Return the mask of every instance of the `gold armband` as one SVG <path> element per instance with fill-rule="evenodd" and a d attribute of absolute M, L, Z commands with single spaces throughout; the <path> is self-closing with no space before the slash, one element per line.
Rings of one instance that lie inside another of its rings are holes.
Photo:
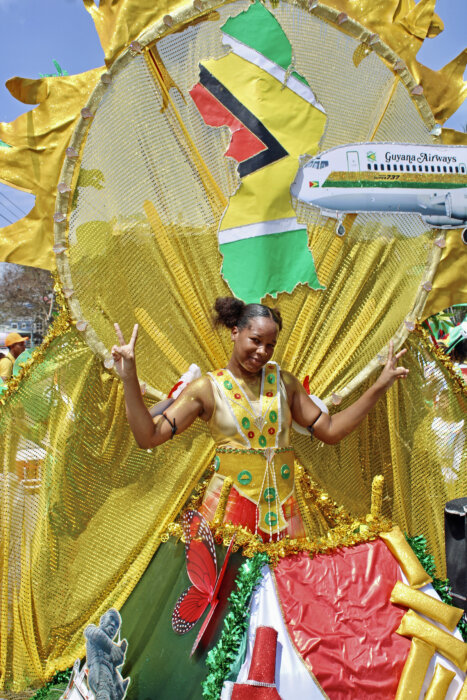
<path fill-rule="evenodd" d="M 396 632 L 404 636 L 411 637 L 416 637 L 432 645 L 444 656 L 455 664 L 463 671 L 467 671 L 467 644 L 463 642 L 421 617 L 410 609 L 404 616 Z"/>
<path fill-rule="evenodd" d="M 392 603 L 398 604 L 414 610 L 442 624 L 451 631 L 454 631 L 463 614 L 463 610 L 447 604 L 420 591 L 411 588 L 398 580 L 393 589 L 390 599 Z"/>
<path fill-rule="evenodd" d="M 456 674 L 440 664 L 436 664 L 435 671 L 425 696 L 424 700 L 444 700 L 452 680 Z"/>
<path fill-rule="evenodd" d="M 434 646 L 415 637 L 412 641 L 409 653 L 401 675 L 395 700 L 418 700 L 429 664 L 435 651 Z"/>
<path fill-rule="evenodd" d="M 428 583 L 432 582 L 432 578 L 426 573 L 418 559 L 405 538 L 399 527 L 396 526 L 389 532 L 379 534 L 397 560 L 411 586 L 415 588 L 420 588 Z"/>

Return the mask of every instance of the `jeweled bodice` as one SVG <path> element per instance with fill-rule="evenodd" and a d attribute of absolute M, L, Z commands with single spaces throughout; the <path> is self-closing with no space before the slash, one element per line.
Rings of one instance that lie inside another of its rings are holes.
<path fill-rule="evenodd" d="M 289 445 L 289 433 L 291 422 L 291 413 L 288 405 L 285 387 L 280 375 L 280 367 L 275 363 L 269 362 L 262 371 L 260 396 L 255 400 L 249 398 L 243 385 L 227 369 L 219 369 L 209 374 L 213 387 L 215 406 L 209 425 L 213 439 L 217 446 L 232 446 L 245 448 L 284 447 Z"/>
<path fill-rule="evenodd" d="M 256 401 L 248 396 L 246 389 L 227 369 L 221 369 L 209 374 L 212 382 L 215 399 L 215 409 L 209 424 L 217 449 L 213 467 L 221 479 L 229 479 L 232 487 L 258 507 L 257 528 L 272 535 L 281 531 L 287 526 L 283 515 L 282 506 L 293 493 L 294 485 L 294 451 L 288 444 L 291 415 L 284 386 L 280 376 L 280 367 L 271 361 L 262 369 L 260 395 Z"/>

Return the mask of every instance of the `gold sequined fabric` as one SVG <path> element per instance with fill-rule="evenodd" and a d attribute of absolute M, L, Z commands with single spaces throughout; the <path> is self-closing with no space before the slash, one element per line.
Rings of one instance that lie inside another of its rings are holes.
<path fill-rule="evenodd" d="M 205 125 L 188 94 L 199 77 L 199 61 L 224 55 L 219 29 L 228 17 L 251 6 L 242 0 L 215 7 L 207 1 L 205 15 L 187 4 L 172 28 L 162 22 L 153 2 L 144 2 L 147 42 L 128 48 L 133 36 L 121 25 L 113 36 L 124 4 L 131 9 L 125 18 L 134 19 L 134 1 L 103 3 L 93 12 L 108 46 L 110 81 L 99 80 L 99 71 L 69 82 L 69 92 L 60 109 L 58 77 L 30 87 L 42 99 L 38 108 L 22 120 L 23 130 L 2 126 L 0 135 L 16 149 L 17 165 L 2 151 L 2 170 L 13 184 L 20 182 L 19 168 L 45 186 L 28 239 L 28 221 L 0 241 L 7 256 L 18 239 L 27 263 L 40 253 L 43 266 L 52 266 L 50 224 L 59 163 L 65 162 L 60 176 L 69 188 L 57 195 L 56 260 L 74 324 L 64 323 L 21 379 L 13 381 L 0 408 L 0 686 L 2 695 L 21 697 L 84 654 L 83 628 L 112 606 L 119 608 L 131 593 L 165 534 L 215 455 L 206 427 L 199 421 L 172 442 L 149 452 L 137 448 L 126 423 L 121 382 L 104 364 L 115 341 L 113 322 L 118 320 L 127 337 L 136 321 L 141 325 L 137 351 L 140 380 L 147 385 L 146 401 L 165 395 L 190 364 L 196 361 L 203 373 L 225 365 L 231 351 L 229 333 L 212 328 L 211 311 L 215 298 L 230 293 L 222 276 L 217 231 L 227 203 L 239 185 L 235 162 L 224 157 L 230 138 L 229 130 Z M 265 302 L 280 306 L 285 323 L 273 359 L 303 380 L 308 374 L 312 393 L 345 406 L 371 384 L 392 336 L 399 346 L 409 335 L 404 363 L 411 370 L 408 379 L 395 385 L 359 428 L 335 447 L 294 433 L 291 440 L 300 461 L 329 497 L 357 518 L 370 512 L 373 477 L 385 476 L 377 507 L 404 531 L 426 535 L 441 577 L 444 573 L 443 504 L 467 493 L 465 391 L 423 335 L 409 334 L 429 293 L 422 286 L 434 278 L 445 237 L 410 214 L 361 215 L 345 217 L 346 236 L 336 237 L 335 222 L 301 206 L 296 214 L 304 223 L 323 291 L 302 286 Z M 422 96 L 413 97 L 411 77 L 392 69 L 397 57 L 378 43 L 369 52 L 360 48 L 369 31 L 337 23 L 337 11 L 322 17 L 308 10 L 308 4 L 283 2 L 273 11 L 293 46 L 296 69 L 307 79 L 326 110 L 327 120 L 321 151 L 346 143 L 369 141 L 431 143 L 432 117 Z M 49 160 L 36 172 L 31 165 L 43 150 Z M 47 111 L 53 109 L 52 124 L 47 132 Z M 179 3 L 166 3 L 171 12 L 179 11 Z M 73 150 L 65 158 L 65 141 Z"/>

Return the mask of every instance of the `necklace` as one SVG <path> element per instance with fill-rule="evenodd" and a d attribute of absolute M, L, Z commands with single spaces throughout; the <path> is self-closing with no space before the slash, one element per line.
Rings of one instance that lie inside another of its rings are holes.
<path fill-rule="evenodd" d="M 266 423 L 265 414 L 267 410 L 267 406 L 264 411 L 260 405 L 259 409 L 259 413 L 254 407 L 252 402 L 245 391 L 243 391 L 244 396 L 247 402 L 248 406 L 245 407 L 250 414 L 256 427 L 261 431 L 262 431 L 265 424 Z M 259 400 L 261 403 L 262 400 L 264 384 L 264 367 L 263 367 L 260 378 L 261 382 L 260 387 L 260 393 Z M 231 371 L 227 369 L 227 371 L 230 375 L 238 384 L 239 380 L 235 378 Z M 234 403 L 238 403 L 236 400 L 230 399 Z"/>

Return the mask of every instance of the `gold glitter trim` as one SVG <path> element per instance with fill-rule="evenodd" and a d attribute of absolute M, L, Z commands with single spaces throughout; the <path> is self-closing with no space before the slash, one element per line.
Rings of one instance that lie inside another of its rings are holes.
<path fill-rule="evenodd" d="M 384 478 L 381 474 L 374 477 L 372 484 L 371 501 L 371 515 L 376 518 L 381 516 L 382 508 L 382 503 L 384 482 Z"/>
<path fill-rule="evenodd" d="M 427 573 L 423 567 L 398 526 L 396 526 L 389 532 L 382 534 L 382 538 L 398 562 L 406 577 L 411 588 L 419 588 L 431 582 L 432 578 Z"/>
<path fill-rule="evenodd" d="M 211 528 L 215 541 L 228 547 L 233 536 L 236 536 L 233 552 L 242 549 L 243 557 L 252 558 L 257 552 L 264 552 L 268 554 L 272 568 L 277 566 L 281 558 L 305 552 L 312 556 L 319 554 L 327 554 L 339 548 L 352 546 L 377 539 L 382 533 L 390 530 L 392 525 L 388 519 L 371 519 L 371 515 L 362 520 L 355 520 L 350 524 L 345 523 L 329 530 L 326 537 L 320 537 L 313 540 L 306 538 L 293 539 L 287 536 L 277 542 L 264 542 L 256 535 L 249 531 L 246 527 L 225 523 L 219 526 L 212 523 Z M 180 522 L 172 522 L 161 536 L 161 541 L 166 543 L 171 535 L 183 540 L 183 532 Z"/>
<path fill-rule="evenodd" d="M 261 538 L 245 527 L 222 522 L 229 493 L 232 486 L 232 480 L 227 477 L 224 481 L 215 514 L 210 526 L 215 541 L 227 547 L 235 534 L 234 551 L 242 550 L 243 557 L 251 558 L 259 552 L 267 552 L 272 567 L 276 566 L 282 558 L 306 551 L 310 556 L 329 553 L 339 548 L 352 546 L 377 539 L 381 534 L 391 531 L 393 526 L 389 519 L 371 513 L 360 519 L 351 517 L 343 508 L 338 506 L 327 494 L 314 483 L 301 465 L 297 465 L 295 490 L 300 511 L 307 532 L 313 532 L 307 498 L 320 510 L 330 528 L 326 534 L 318 537 L 308 536 L 300 538 L 285 537 L 277 541 L 263 542 Z M 211 477 L 215 473 L 214 462 L 210 468 L 206 479 L 196 487 L 194 494 L 175 522 L 170 523 L 160 537 L 162 542 L 167 542 L 171 536 L 184 541 L 184 533 L 180 523 L 184 513 L 189 509 L 198 510 L 202 502 Z"/>
<path fill-rule="evenodd" d="M 228 498 L 233 484 L 233 481 L 231 477 L 226 477 L 224 480 L 212 524 L 215 528 L 219 526 L 223 523 Z"/>
<path fill-rule="evenodd" d="M 442 624 L 453 633 L 463 614 L 463 610 L 443 602 L 405 584 L 401 581 L 397 581 L 392 591 L 390 598 L 391 602 L 414 610 Z"/>
<path fill-rule="evenodd" d="M 415 637 L 413 637 L 409 653 L 401 675 L 395 700 L 405 700 L 408 698 L 417 698 L 420 694 L 428 667 L 435 651 L 435 647 L 427 642 Z"/>
<path fill-rule="evenodd" d="M 412 610 L 408 610 L 403 617 L 397 630 L 396 633 L 406 637 L 411 637 L 419 639 L 432 646 L 450 661 L 463 671 L 467 671 L 467 644 L 423 618 Z"/>
<path fill-rule="evenodd" d="M 302 519 L 306 534 L 308 539 L 312 538 L 313 527 L 311 522 L 310 513 L 305 501 L 304 497 L 300 478 L 297 478 L 295 482 L 295 490 L 297 502 L 300 514 Z M 298 467 L 297 471 L 302 470 L 303 472 L 303 467 Z"/>
<path fill-rule="evenodd" d="M 446 696 L 447 692 L 452 681 L 456 674 L 452 671 L 440 664 L 436 664 L 435 671 L 425 696 L 424 700 L 443 700 Z"/>

